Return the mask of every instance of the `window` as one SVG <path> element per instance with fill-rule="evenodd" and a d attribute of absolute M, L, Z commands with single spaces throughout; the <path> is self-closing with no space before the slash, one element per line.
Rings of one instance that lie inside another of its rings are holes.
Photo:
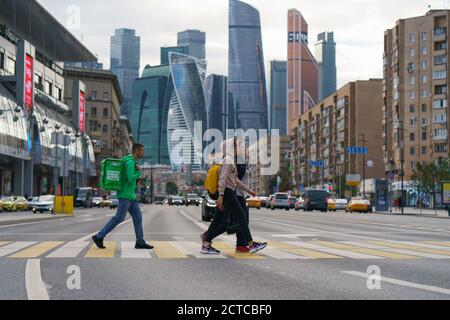
<path fill-rule="evenodd" d="M 427 112 L 427 104 L 422 104 L 421 108 L 421 112 L 423 113 Z"/>
<path fill-rule="evenodd" d="M 447 129 L 438 129 L 434 130 L 434 139 L 436 140 L 447 139 Z"/>
<path fill-rule="evenodd" d="M 435 95 L 437 95 L 446 94 L 447 92 L 447 86 L 445 85 L 437 85 L 439 86 L 435 86 Z"/>
<path fill-rule="evenodd" d="M 438 65 L 445 64 L 447 61 L 447 56 L 445 55 L 438 55 L 440 56 L 435 56 L 434 59 L 434 65 Z"/>
<path fill-rule="evenodd" d="M 426 55 L 428 52 L 428 47 L 422 47 L 421 49 L 421 53 L 422 55 Z"/>
<path fill-rule="evenodd" d="M 434 71 L 433 74 L 433 78 L 434 80 L 445 79 L 447 76 L 447 71 L 445 70 L 437 70 L 439 71 Z"/>
<path fill-rule="evenodd" d="M 411 147 L 410 150 L 410 155 L 413 156 L 416 154 L 415 147 Z"/>
<path fill-rule="evenodd" d="M 104 117 L 108 117 L 108 110 L 109 109 L 105 108 L 103 110 L 103 115 Z"/>
<path fill-rule="evenodd" d="M 409 53 L 410 57 L 414 57 L 416 53 L 415 48 L 411 48 L 409 51 Z"/>
<path fill-rule="evenodd" d="M 447 144 L 436 144 L 434 149 L 436 150 L 434 151 L 440 153 L 447 152 L 448 149 Z"/>
<path fill-rule="evenodd" d="M 427 69 L 428 65 L 428 61 L 426 60 L 422 60 L 421 63 L 421 68 L 423 69 Z"/>
<path fill-rule="evenodd" d="M 422 153 L 421 151 L 422 155 L 426 155 L 428 152 L 428 151 L 427 147 L 423 146 L 422 149 Z"/>
<path fill-rule="evenodd" d="M 429 95 L 428 94 L 427 90 L 421 90 L 421 97 L 425 98 Z"/>
<path fill-rule="evenodd" d="M 411 127 L 415 127 L 417 123 L 417 119 L 414 117 L 413 116 L 410 120 L 410 123 Z"/>
<path fill-rule="evenodd" d="M 422 137 L 422 141 L 426 141 L 427 139 L 427 133 L 425 130 L 424 133 L 423 131 L 421 135 Z"/>
<path fill-rule="evenodd" d="M 414 43 L 416 40 L 416 35 L 413 33 L 412 32 L 409 36 L 409 39 L 410 43 Z"/>
<path fill-rule="evenodd" d="M 410 114 L 411 113 L 415 113 L 415 105 L 411 104 L 409 107 Z"/>
<path fill-rule="evenodd" d="M 415 141 L 415 134 L 414 133 L 410 133 L 410 141 L 413 142 Z"/>
<path fill-rule="evenodd" d="M 433 118 L 435 124 L 447 123 L 445 122 L 447 122 L 447 115 L 445 114 L 435 114 Z"/>
<path fill-rule="evenodd" d="M 92 99 L 97 99 L 97 93 L 98 92 L 94 91 L 92 93 Z"/>
<path fill-rule="evenodd" d="M 415 91 L 414 90 L 410 90 L 409 93 L 409 98 L 411 99 L 415 99 Z"/>
<path fill-rule="evenodd" d="M 421 121 L 422 126 L 427 126 L 428 124 L 428 122 L 426 118 L 422 118 Z"/>
<path fill-rule="evenodd" d="M 409 63 L 408 66 L 408 72 L 411 73 L 415 71 L 415 64 L 413 63 Z"/>
<path fill-rule="evenodd" d="M 52 96 L 53 89 L 52 88 L 52 83 L 46 80 L 44 83 L 44 92 L 49 95 Z"/>
<path fill-rule="evenodd" d="M 95 121 L 91 121 L 90 124 L 90 131 L 93 132 L 97 131 L 98 125 L 99 124 Z"/>
<path fill-rule="evenodd" d="M 0 52 L 0 69 L 5 69 L 5 62 L 4 60 L 5 56 L 3 52 Z"/>
<path fill-rule="evenodd" d="M 428 37 L 427 32 L 421 32 L 421 40 L 423 41 L 427 41 Z"/>
<path fill-rule="evenodd" d="M 108 125 L 103 125 L 103 133 L 108 133 Z"/>
<path fill-rule="evenodd" d="M 41 75 L 37 73 L 35 73 L 34 80 L 36 88 L 42 91 L 43 91 L 43 79 L 42 75 Z"/>
<path fill-rule="evenodd" d="M 91 110 L 92 114 L 92 117 L 97 117 L 97 108 L 96 107 L 92 107 L 92 112 Z"/>
<path fill-rule="evenodd" d="M 104 92 L 103 96 L 103 100 L 108 100 L 108 96 L 109 96 L 108 92 Z"/>
<path fill-rule="evenodd" d="M 63 99 L 62 93 L 62 89 L 60 87 L 56 87 L 55 90 L 55 97 L 58 101 L 62 101 Z"/>
<path fill-rule="evenodd" d="M 11 74 L 12 75 L 16 74 L 15 73 L 16 63 L 16 61 L 9 57 L 8 56 L 6 67 L 7 72 Z"/>
<path fill-rule="evenodd" d="M 435 51 L 444 50 L 448 49 L 447 48 L 447 44 L 444 40 L 443 42 L 436 42 L 435 45 Z"/>
<path fill-rule="evenodd" d="M 428 82 L 428 76 L 426 75 L 422 75 L 421 78 L 421 82 L 425 84 L 426 83 Z"/>
<path fill-rule="evenodd" d="M 413 76 L 411 76 L 409 80 L 409 84 L 411 85 L 415 85 L 415 77 Z"/>
<path fill-rule="evenodd" d="M 446 29 L 448 28 L 442 27 L 437 27 L 439 28 L 435 28 L 434 32 L 434 36 L 439 36 L 446 35 Z"/>
<path fill-rule="evenodd" d="M 434 101 L 433 102 L 433 108 L 436 109 L 446 108 L 447 106 L 447 100 L 436 100 Z"/>

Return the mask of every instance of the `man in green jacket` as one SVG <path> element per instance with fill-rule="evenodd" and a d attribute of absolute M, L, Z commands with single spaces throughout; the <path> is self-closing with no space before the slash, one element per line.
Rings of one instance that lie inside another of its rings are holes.
<path fill-rule="evenodd" d="M 145 242 L 142 223 L 142 213 L 135 193 L 138 180 L 140 179 L 142 173 L 141 168 L 137 165 L 137 161 L 144 156 L 144 148 L 142 144 L 133 144 L 132 155 L 128 155 L 123 159 L 124 163 L 124 172 L 122 190 L 116 195 L 119 201 L 118 210 L 116 214 L 100 232 L 92 238 L 97 247 L 101 249 L 105 249 L 103 242 L 105 237 L 110 233 L 121 223 L 125 220 L 128 211 L 132 217 L 137 241 L 135 247 L 137 249 L 146 249 L 150 250 L 154 248 Z"/>

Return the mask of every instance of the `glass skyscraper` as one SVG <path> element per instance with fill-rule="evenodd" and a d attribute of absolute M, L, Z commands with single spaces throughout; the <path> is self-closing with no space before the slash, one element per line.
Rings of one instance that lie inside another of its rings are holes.
<path fill-rule="evenodd" d="M 197 59 L 187 55 L 172 52 L 169 56 L 170 58 L 170 68 L 174 89 L 170 100 L 170 104 L 168 116 L 168 142 L 170 161 L 173 170 L 180 170 L 184 165 L 191 164 L 192 171 L 202 170 L 202 161 L 203 143 L 201 143 L 206 127 L 207 122 L 206 115 L 206 104 L 204 92 L 204 83 L 206 71 L 206 61 Z M 196 135 L 200 140 L 200 145 L 194 145 L 194 138 Z M 196 127 L 196 121 L 200 126 Z"/>
<path fill-rule="evenodd" d="M 222 75 L 211 74 L 206 78 L 204 87 L 205 89 L 206 106 L 207 114 L 207 129 L 216 129 L 220 131 L 225 136 L 228 125 L 228 116 L 227 97 L 228 93 L 227 86 L 227 77 Z"/>
<path fill-rule="evenodd" d="M 243 2 L 236 0 L 229 0 L 229 68 L 228 89 L 230 93 L 229 100 L 229 109 L 234 111 L 234 121 L 236 129 L 268 129 L 268 109 L 265 68 L 261 32 L 260 16 L 258 10 Z M 229 120 L 233 123 L 233 118 Z"/>
<path fill-rule="evenodd" d="M 133 97 L 132 87 L 134 80 L 139 77 L 140 59 L 140 37 L 135 36 L 135 30 L 127 29 L 117 29 L 114 36 L 111 37 L 111 45 L 110 49 L 111 59 L 111 70 L 118 78 L 124 99 L 124 100 L 121 110 L 122 115 L 128 116 L 130 119 L 132 99 Z"/>
<path fill-rule="evenodd" d="M 169 53 L 172 52 L 185 54 L 189 54 L 189 47 L 185 46 L 173 46 L 169 47 L 161 47 L 161 65 L 169 65 Z"/>
<path fill-rule="evenodd" d="M 198 59 L 203 60 L 206 58 L 206 52 L 205 48 L 206 40 L 206 33 L 198 30 L 186 30 L 178 33 L 178 46 L 183 46 L 187 47 L 187 54 Z"/>
<path fill-rule="evenodd" d="M 337 79 L 336 56 L 336 44 L 334 40 L 334 32 L 323 32 L 318 35 L 318 41 L 315 45 L 315 55 L 317 62 L 319 66 L 319 100 L 323 100 L 332 94 L 337 90 Z"/>
<path fill-rule="evenodd" d="M 270 95 L 270 129 L 277 129 L 280 131 L 280 135 L 284 136 L 287 135 L 287 66 L 287 61 L 271 61 L 271 79 L 270 86 L 271 84 Z"/>
<path fill-rule="evenodd" d="M 131 117 L 132 131 L 134 136 L 137 141 L 143 144 L 146 150 L 143 162 L 152 165 L 170 165 L 167 138 L 167 128 L 169 105 L 173 90 L 173 86 L 170 76 L 170 67 L 167 65 L 152 67 L 148 66 L 144 70 L 141 78 L 135 80 L 133 84 L 133 99 Z"/>

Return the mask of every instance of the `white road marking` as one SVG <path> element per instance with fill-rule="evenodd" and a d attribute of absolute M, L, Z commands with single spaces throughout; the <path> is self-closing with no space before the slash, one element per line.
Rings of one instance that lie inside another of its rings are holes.
<path fill-rule="evenodd" d="M 397 242 L 403 244 L 411 245 L 419 247 L 427 248 L 431 249 L 435 249 L 445 251 L 450 251 L 450 247 L 440 246 L 432 244 L 423 243 L 417 242 L 413 242 L 404 241 L 400 242 Z"/>
<path fill-rule="evenodd" d="M 450 256 L 446 256 L 428 253 L 419 252 L 410 250 L 393 248 L 376 245 L 367 243 L 363 243 L 350 241 L 340 241 L 340 243 L 366 248 L 379 250 L 389 252 L 407 255 L 411 256 L 415 256 L 424 258 L 433 259 L 450 259 Z"/>
<path fill-rule="evenodd" d="M 450 295 L 450 291 L 449 289 L 426 285 L 410 282 L 391 278 L 381 277 L 381 281 L 384 282 L 406 287 L 423 290 L 442 294 Z M 342 271 L 342 273 L 363 278 L 368 278 L 373 275 L 367 275 L 369 274 L 353 271 Z"/>
<path fill-rule="evenodd" d="M 310 257 L 306 257 L 298 255 L 283 251 L 279 249 L 270 248 L 270 241 L 269 243 L 269 247 L 268 247 L 259 253 L 262 255 L 267 256 L 275 259 L 284 260 L 311 260 L 315 258 Z"/>
<path fill-rule="evenodd" d="M 135 242 L 127 242 L 125 241 L 121 243 L 121 258 L 124 259 L 151 259 L 152 257 L 150 250 L 139 250 L 135 249 Z"/>
<path fill-rule="evenodd" d="M 308 234 L 304 233 L 306 234 L 274 234 L 270 236 L 276 238 L 280 238 L 295 239 L 305 237 L 317 237 L 317 234 L 311 234 L 313 233 Z"/>
<path fill-rule="evenodd" d="M 47 290 L 44 283 L 42 279 L 40 263 L 40 259 L 31 259 L 27 261 L 25 273 L 25 279 L 26 289 L 28 300 L 50 300 Z"/>
<path fill-rule="evenodd" d="M 205 224 L 198 221 L 187 214 L 184 210 L 180 210 L 181 215 L 185 217 L 187 219 L 193 223 L 202 230 L 204 231 L 208 230 L 208 226 Z"/>
<path fill-rule="evenodd" d="M 46 256 L 46 258 L 76 258 L 89 244 L 89 242 L 78 242 L 72 241 L 74 242 L 69 242 L 64 245 L 52 253 Z"/>
<path fill-rule="evenodd" d="M 92 237 L 98 233 L 96 232 L 91 234 L 90 234 L 83 237 L 74 241 L 75 242 L 82 242 L 91 240 Z M 116 228 L 116 229 L 123 225 L 132 221 L 132 218 L 126 220 L 118 225 Z"/>
<path fill-rule="evenodd" d="M 326 253 L 353 259 L 385 259 L 382 257 L 369 255 L 343 250 L 330 248 L 310 243 L 302 242 L 285 242 L 288 244 L 308 249 Z"/>
<path fill-rule="evenodd" d="M 198 259 L 227 259 L 227 257 L 221 254 L 219 255 L 205 255 L 200 253 L 201 248 L 201 244 L 190 241 L 172 241 L 174 242 L 170 242 L 170 244 L 180 251 L 187 255 L 191 255 Z"/>
<path fill-rule="evenodd" d="M 38 243 L 39 242 L 33 241 L 29 241 L 25 242 L 15 242 L 8 245 L 4 246 L 0 248 L 0 257 L 3 257 L 14 253 L 28 247 Z"/>

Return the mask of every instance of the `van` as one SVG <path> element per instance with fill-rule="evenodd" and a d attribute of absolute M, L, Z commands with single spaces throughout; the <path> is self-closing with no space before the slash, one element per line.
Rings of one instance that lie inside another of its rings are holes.
<path fill-rule="evenodd" d="M 92 208 L 93 206 L 94 193 L 94 189 L 92 188 L 77 188 L 75 191 L 74 199 L 75 199 L 74 203 L 75 207 L 77 207 Z"/>
<path fill-rule="evenodd" d="M 323 190 L 307 189 L 305 193 L 305 198 L 304 196 L 305 201 L 304 206 L 304 211 L 307 212 L 311 211 L 318 210 L 322 212 L 327 212 L 328 208 L 328 199 L 329 195 L 327 190 Z"/>

